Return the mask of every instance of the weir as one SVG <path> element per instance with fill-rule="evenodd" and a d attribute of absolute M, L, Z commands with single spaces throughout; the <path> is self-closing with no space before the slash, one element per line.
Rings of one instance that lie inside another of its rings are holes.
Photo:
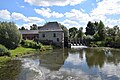
<path fill-rule="evenodd" d="M 81 39 L 70 39 L 68 42 L 68 48 L 87 48 L 85 40 Z"/>

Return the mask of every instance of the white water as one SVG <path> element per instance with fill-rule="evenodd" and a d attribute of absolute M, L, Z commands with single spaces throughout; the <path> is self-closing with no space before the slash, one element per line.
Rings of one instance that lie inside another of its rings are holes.
<path fill-rule="evenodd" d="M 87 46 L 81 46 L 83 45 L 77 46 L 75 46 L 71 45 L 71 48 L 87 48 Z"/>

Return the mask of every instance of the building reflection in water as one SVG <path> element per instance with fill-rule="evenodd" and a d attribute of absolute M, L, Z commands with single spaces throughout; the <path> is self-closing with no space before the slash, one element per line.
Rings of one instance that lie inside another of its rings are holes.
<path fill-rule="evenodd" d="M 103 67 L 105 63 L 112 63 L 116 65 L 119 63 L 120 59 L 120 54 L 117 54 L 119 53 L 111 50 L 110 52 L 110 49 L 107 53 L 105 50 L 93 49 L 88 49 L 72 50 L 67 50 L 69 49 L 61 50 L 63 49 L 59 50 L 59 51 L 57 50 L 53 52 L 53 51 L 40 55 L 40 64 L 41 66 L 45 66 L 51 69 L 52 70 L 60 70 L 58 69 L 62 66 L 67 66 L 65 65 L 70 66 L 72 63 L 73 65 L 76 64 L 83 65 L 83 63 L 86 64 L 87 67 L 89 68 L 96 67 L 101 68 Z"/>
<path fill-rule="evenodd" d="M 65 50 L 65 51 L 61 49 L 62 50 L 56 51 L 53 52 L 53 51 L 40 55 L 40 66 L 43 66 L 51 70 L 59 70 L 59 69 L 64 63 L 64 62 L 68 55 L 68 50 Z"/>

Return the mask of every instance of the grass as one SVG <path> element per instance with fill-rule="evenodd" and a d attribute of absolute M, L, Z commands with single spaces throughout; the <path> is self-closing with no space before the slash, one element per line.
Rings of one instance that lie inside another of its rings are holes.
<path fill-rule="evenodd" d="M 24 55 L 33 53 L 33 51 L 37 50 L 32 48 L 19 47 L 13 50 L 10 50 L 11 54 L 11 57 L 5 56 L 0 56 L 0 69 L 1 67 L 1 66 L 5 66 L 5 63 L 11 60 L 16 57 L 19 57 Z"/>
<path fill-rule="evenodd" d="M 0 58 L 0 69 L 1 67 L 2 66 L 6 66 L 4 64 L 12 59 L 10 58 L 12 57 L 2 56 Z"/>
<path fill-rule="evenodd" d="M 15 57 L 22 56 L 26 54 L 30 54 L 32 52 L 36 50 L 32 48 L 19 47 L 13 50 L 10 50 L 11 54 L 11 57 Z"/>
<path fill-rule="evenodd" d="M 42 45 L 41 43 L 41 49 L 37 51 L 36 49 L 23 47 L 22 46 L 18 47 L 17 48 L 13 50 L 9 50 L 11 54 L 10 53 L 10 57 L 5 56 L 1 56 L 0 59 L 0 66 L 4 65 L 5 63 L 11 60 L 16 57 L 20 57 L 27 54 L 32 54 L 37 52 L 38 53 L 40 51 L 44 51 L 53 49 L 51 45 Z M 31 42 L 33 41 L 28 40 Z"/>
<path fill-rule="evenodd" d="M 45 46 L 42 45 L 40 50 L 43 51 L 48 50 L 52 50 L 54 48 L 50 45 L 43 45 Z"/>

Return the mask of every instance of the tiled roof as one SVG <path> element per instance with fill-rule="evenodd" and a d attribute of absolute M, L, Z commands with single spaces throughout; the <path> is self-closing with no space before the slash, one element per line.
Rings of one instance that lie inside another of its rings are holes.
<path fill-rule="evenodd" d="M 38 29 L 39 30 L 18 30 L 22 33 L 20 34 L 39 34 L 39 32 L 46 31 L 63 31 L 59 24 L 56 22 L 49 22 L 43 26 L 39 26 Z"/>
<path fill-rule="evenodd" d="M 56 22 L 48 22 L 48 23 L 43 26 L 44 27 L 39 27 L 39 30 L 42 31 L 63 31 L 59 24 Z"/>
<path fill-rule="evenodd" d="M 18 30 L 22 33 L 20 34 L 38 34 L 39 30 Z"/>

